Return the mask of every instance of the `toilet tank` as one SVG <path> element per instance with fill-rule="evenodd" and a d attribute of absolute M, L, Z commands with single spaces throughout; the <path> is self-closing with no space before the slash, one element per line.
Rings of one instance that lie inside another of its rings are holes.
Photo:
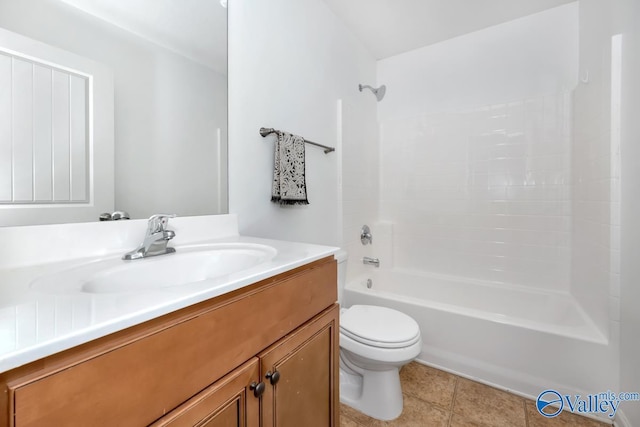
<path fill-rule="evenodd" d="M 338 290 L 337 288 L 338 297 L 338 301 L 342 306 L 343 302 L 343 295 L 346 282 L 347 265 L 348 253 L 342 249 L 334 254 L 334 256 L 337 262 L 337 282 Z"/>

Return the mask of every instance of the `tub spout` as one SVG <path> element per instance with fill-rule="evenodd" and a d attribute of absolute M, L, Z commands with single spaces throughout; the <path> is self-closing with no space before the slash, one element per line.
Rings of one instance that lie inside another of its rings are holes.
<path fill-rule="evenodd" d="M 380 262 L 378 258 L 364 257 L 363 258 L 363 264 L 368 265 L 375 265 L 373 266 L 378 267 L 380 266 Z"/>

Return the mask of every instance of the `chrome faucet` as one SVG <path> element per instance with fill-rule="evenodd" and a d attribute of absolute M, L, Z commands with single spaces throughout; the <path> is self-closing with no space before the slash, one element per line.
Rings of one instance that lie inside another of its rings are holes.
<path fill-rule="evenodd" d="M 378 267 L 380 266 L 380 262 L 378 258 L 364 257 L 363 258 L 363 264 L 368 265 L 375 265 L 373 266 Z"/>
<path fill-rule="evenodd" d="M 372 244 L 372 236 L 371 231 L 368 225 L 363 225 L 361 232 L 360 238 L 363 245 Z"/>
<path fill-rule="evenodd" d="M 136 249 L 125 254 L 122 258 L 124 260 L 132 260 L 172 253 L 176 252 L 175 248 L 167 247 L 168 242 L 175 237 L 175 231 L 165 229 L 169 219 L 175 217 L 175 215 L 157 214 L 150 217 L 148 221 L 148 225 L 145 237 L 143 243 Z"/>

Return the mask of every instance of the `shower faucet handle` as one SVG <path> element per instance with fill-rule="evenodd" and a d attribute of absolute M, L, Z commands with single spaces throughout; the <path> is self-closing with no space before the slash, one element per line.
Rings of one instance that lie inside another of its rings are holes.
<path fill-rule="evenodd" d="M 371 244 L 372 242 L 372 236 L 371 231 L 368 225 L 364 225 L 361 230 L 361 236 L 360 234 L 361 242 L 364 245 Z"/>

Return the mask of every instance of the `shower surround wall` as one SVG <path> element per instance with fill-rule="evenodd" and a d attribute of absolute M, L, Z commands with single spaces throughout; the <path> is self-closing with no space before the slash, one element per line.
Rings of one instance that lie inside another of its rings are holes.
<path fill-rule="evenodd" d="M 620 327 L 620 189 L 620 130 L 611 124 L 620 120 L 620 98 L 619 77 L 621 56 L 613 48 L 614 26 L 611 3 L 594 0 L 580 0 L 579 5 L 580 29 L 580 62 L 581 78 L 586 79 L 588 70 L 588 82 L 579 84 L 573 94 L 574 106 L 572 162 L 572 271 L 571 292 L 590 315 L 602 331 L 617 341 Z M 618 91 L 611 90 L 618 81 Z"/>
<path fill-rule="evenodd" d="M 379 61 L 377 82 L 388 85 L 387 98 L 377 107 L 380 130 L 380 221 L 392 224 L 393 268 L 415 274 L 455 276 L 473 284 L 496 283 L 498 287 L 534 291 L 551 298 L 571 298 L 588 317 L 589 327 L 603 338 L 596 350 L 585 351 L 580 340 L 571 343 L 558 336 L 557 345 L 548 347 L 552 352 L 566 345 L 564 355 L 576 351 L 575 363 L 561 367 L 568 375 L 563 379 L 565 387 L 587 393 L 592 388 L 618 389 L 620 360 L 620 241 L 622 236 L 620 221 L 621 191 L 620 176 L 621 104 L 624 43 L 615 34 L 616 23 L 611 3 L 594 0 L 582 0 Z M 441 366 L 491 381 L 491 368 L 485 374 L 471 364 L 455 366 L 456 348 L 443 344 L 452 354 Z M 531 367 L 523 366 L 494 381 L 504 385 L 531 374 Z M 531 383 L 543 388 L 556 378 L 553 374 L 543 382 L 535 374 Z M 513 349 L 507 349 L 508 361 L 517 356 Z M 504 294 L 494 303 L 505 304 Z M 473 358 L 481 360 L 479 346 Z"/>
<path fill-rule="evenodd" d="M 571 228 L 570 163 L 571 98 L 567 92 L 477 107 L 472 109 L 382 121 L 382 172 L 381 217 L 394 222 L 394 267 L 555 290 L 569 290 Z"/>
<path fill-rule="evenodd" d="M 379 105 L 381 182 L 380 218 L 393 223 L 393 261 L 396 268 L 467 277 L 479 280 L 565 292 L 569 292 L 571 267 L 571 171 L 572 91 L 577 84 L 578 67 L 578 5 L 573 3 L 379 61 L 378 81 L 388 85 L 387 98 Z"/>
<path fill-rule="evenodd" d="M 375 125 L 377 99 L 371 93 L 358 93 L 357 86 L 353 86 L 353 97 L 346 97 L 342 105 L 342 120 L 340 133 L 342 137 L 342 173 L 340 185 L 342 192 L 342 224 L 343 236 L 341 246 L 348 252 L 347 271 L 347 280 L 357 277 L 372 268 L 362 264 L 363 256 L 383 257 L 382 248 L 378 245 L 362 245 L 360 238 L 361 229 L 364 224 L 374 225 L 378 216 L 379 154 L 375 144 L 378 139 L 378 131 Z M 373 235 L 373 243 L 382 238 L 382 232 L 374 226 Z"/>

